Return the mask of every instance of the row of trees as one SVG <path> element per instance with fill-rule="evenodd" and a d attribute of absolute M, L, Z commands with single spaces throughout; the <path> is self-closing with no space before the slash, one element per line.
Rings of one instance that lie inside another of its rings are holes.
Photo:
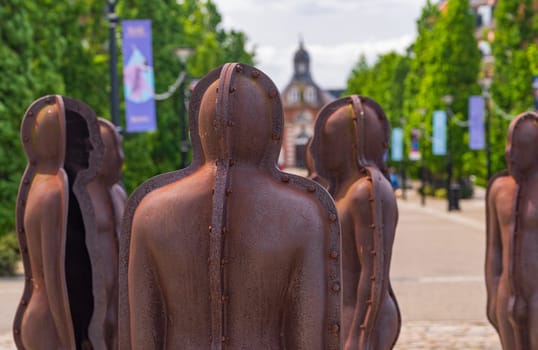
<path fill-rule="evenodd" d="M 0 67 L 0 203 L 0 235 L 14 230 L 14 209 L 19 181 L 26 163 L 19 139 L 19 128 L 22 115 L 31 102 L 42 95 L 51 94 L 64 94 L 84 101 L 94 109 L 98 115 L 108 118 L 110 109 L 109 99 L 110 87 L 109 81 L 108 24 L 105 14 L 107 0 L 56 1 L 50 0 L 0 0 L 0 56 L 2 60 Z M 121 19 L 152 19 L 156 92 L 163 92 L 176 80 L 182 68 L 174 54 L 175 47 L 190 47 L 196 51 L 187 63 L 188 76 L 201 77 L 215 67 L 228 61 L 239 61 L 252 65 L 254 53 L 246 50 L 246 36 L 243 32 L 222 29 L 221 16 L 212 0 L 165 0 L 161 1 L 123 0 L 118 2 L 117 13 Z M 173 97 L 157 104 L 158 131 L 151 133 L 124 135 L 124 144 L 126 159 L 124 169 L 124 180 L 128 193 L 152 175 L 177 169 L 180 162 L 179 142 L 181 134 L 179 120 L 180 100 Z M 118 44 L 121 35 L 119 27 L 117 34 Z"/>
<path fill-rule="evenodd" d="M 469 96 L 483 94 L 480 82 L 487 70 L 478 48 L 477 39 L 490 39 L 487 32 L 476 33 L 476 19 L 469 6 L 470 0 L 449 0 L 445 9 L 441 11 L 438 4 L 428 0 L 417 22 L 417 38 L 404 55 L 392 52 L 379 56 L 376 62 L 369 65 L 364 56 L 360 57 L 348 80 L 347 93 L 359 93 L 376 99 L 385 109 L 393 127 L 401 126 L 409 136 L 412 129 L 422 130 L 421 147 L 423 159 L 429 170 L 441 177 L 445 166 L 445 157 L 433 156 L 431 150 L 432 114 L 434 110 L 450 108 L 453 113 L 451 139 L 455 176 L 460 177 L 475 175 L 483 185 L 486 180 L 486 151 L 469 151 L 468 146 L 468 129 L 460 126 L 467 120 Z M 494 11 L 495 29 L 494 38 L 491 44 L 494 61 L 491 112 L 492 168 L 494 172 L 504 168 L 504 146 L 508 121 L 506 116 L 520 113 L 532 107 L 533 103 L 531 84 L 532 76 L 538 74 L 538 17 L 536 10 L 537 2 L 532 0 L 498 0 Z M 448 95 L 453 96 L 453 102 L 448 107 L 442 98 Z M 411 139 L 407 136 L 405 142 L 409 150 Z"/>

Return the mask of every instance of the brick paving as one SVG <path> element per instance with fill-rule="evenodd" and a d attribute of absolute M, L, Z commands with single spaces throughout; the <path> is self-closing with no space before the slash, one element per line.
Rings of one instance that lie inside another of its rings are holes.
<path fill-rule="evenodd" d="M 441 321 L 432 322 L 424 321 L 413 321 L 403 325 L 399 339 L 394 350 L 418 350 L 425 349 L 448 350 L 501 350 L 498 337 L 494 330 L 488 323 L 476 321 L 459 322 Z"/>

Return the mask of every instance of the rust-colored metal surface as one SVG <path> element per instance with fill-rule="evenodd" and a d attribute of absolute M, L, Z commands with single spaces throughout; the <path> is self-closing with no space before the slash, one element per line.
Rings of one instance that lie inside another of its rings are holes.
<path fill-rule="evenodd" d="M 119 184 L 124 156 L 121 144 L 121 137 L 112 123 L 102 118 L 98 118 L 99 130 L 104 148 L 103 160 L 98 169 L 95 178 L 87 184 L 87 189 L 94 210 L 95 228 L 95 235 L 87 235 L 86 240 L 92 271 L 92 284 L 94 304 L 94 309 L 89 328 L 89 337 L 94 349 L 117 349 L 118 345 L 117 331 L 118 327 L 118 263 L 119 245 L 118 240 L 123 212 L 126 200 L 126 194 L 123 187 Z"/>
<path fill-rule="evenodd" d="M 63 168 L 65 155 L 65 141 L 66 127 L 63 100 L 58 96 L 46 96 L 33 103 L 25 114 L 21 129 L 21 136 L 23 147 L 28 159 L 28 163 L 20 184 L 16 210 L 16 224 L 21 254 L 25 272 L 25 285 L 22 297 L 15 316 L 13 332 L 17 349 L 75 349 L 75 342 L 65 276 L 65 251 L 69 192 L 67 175 Z"/>
<path fill-rule="evenodd" d="M 399 309 L 389 281 L 389 274 L 393 243 L 398 217 L 397 203 L 391 186 L 385 175 L 383 156 L 388 146 L 390 128 L 384 112 L 376 102 L 366 97 L 354 95 L 336 100 L 323 107 L 317 118 L 311 150 L 317 173 L 329 182 L 329 191 L 336 202 L 342 230 L 343 298 L 342 323 L 344 340 L 344 349 L 378 350 L 391 349 L 396 342 L 401 325 Z"/>
<path fill-rule="evenodd" d="M 311 150 L 312 138 L 310 138 L 307 145 L 306 150 L 305 159 L 305 163 L 307 171 L 307 178 L 308 178 L 315 181 L 325 188 L 326 190 L 328 186 L 328 181 L 327 181 L 320 176 L 317 172 L 315 168 L 315 165 Z"/>
<path fill-rule="evenodd" d="M 276 164 L 282 136 L 282 108 L 278 91 L 270 79 L 257 69 L 246 65 L 229 63 L 211 72 L 196 85 L 190 103 L 190 129 L 193 146 L 193 163 L 187 168 L 152 178 L 136 190 L 127 203 L 120 243 L 120 349 L 340 349 L 340 321 L 341 287 L 339 226 L 335 206 L 327 192 L 313 181 L 278 171 Z"/>
<path fill-rule="evenodd" d="M 518 115 L 511 123 L 509 128 L 505 154 L 509 172 L 503 172 L 493 177 L 489 184 L 486 198 L 487 204 L 487 241 L 485 271 L 488 300 L 487 305 L 487 314 L 488 318 L 499 334 L 504 350 L 517 350 L 538 349 L 538 278 L 538 256 L 537 252 L 538 242 L 538 191 L 538 114 L 531 112 Z"/>
<path fill-rule="evenodd" d="M 122 194 L 117 188 L 123 155 L 119 146 L 118 134 L 106 132 L 106 123 L 101 122 L 105 146 L 102 141 L 97 116 L 88 106 L 81 102 L 64 96 L 45 96 L 32 104 L 25 114 L 21 128 L 21 137 L 28 160 L 27 168 L 22 178 L 17 201 L 17 229 L 26 277 L 24 292 L 14 320 L 14 337 L 18 349 L 117 349 L 115 331 L 117 327 L 117 265 L 118 255 L 117 232 L 121 208 Z"/>

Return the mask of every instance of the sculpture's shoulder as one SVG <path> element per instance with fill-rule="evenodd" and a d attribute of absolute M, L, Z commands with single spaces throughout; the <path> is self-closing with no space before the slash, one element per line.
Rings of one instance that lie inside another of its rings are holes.
<path fill-rule="evenodd" d="M 512 176 L 508 175 L 505 171 L 495 175 L 488 183 L 486 199 L 487 197 L 487 204 L 490 205 L 496 202 L 501 199 L 507 195 L 511 194 L 515 190 L 516 183 Z"/>
<path fill-rule="evenodd" d="M 210 206 L 211 191 L 214 179 L 202 172 L 195 172 L 191 174 L 174 180 L 157 187 L 150 191 L 147 186 L 143 185 L 140 189 L 144 193 L 140 198 L 136 198 L 137 192 L 133 194 L 135 198 L 130 198 L 127 204 L 126 215 L 132 217 L 131 231 L 135 233 L 139 231 L 156 232 L 160 230 L 155 230 L 162 222 L 176 216 L 181 213 L 182 217 L 191 219 L 202 202 L 208 206 Z"/>
<path fill-rule="evenodd" d="M 311 180 L 293 175 L 285 174 L 284 177 L 290 177 L 289 181 L 290 185 L 281 185 L 276 181 L 274 186 L 276 197 L 274 197 L 274 201 L 279 203 L 278 208 L 279 211 L 288 212 L 292 213 L 298 211 L 306 215 L 319 216 L 320 212 L 336 211 L 334 203 L 331 197 L 325 189 L 317 183 Z"/>
<path fill-rule="evenodd" d="M 31 201 L 35 198 L 40 201 L 42 206 L 48 205 L 52 205 L 66 198 L 68 189 L 67 177 L 61 169 L 57 174 L 51 175 L 44 175 L 38 174 L 34 177 L 30 191 L 28 200 Z"/>
<path fill-rule="evenodd" d="M 111 189 L 111 193 L 114 198 L 115 199 L 124 202 L 127 200 L 127 195 L 125 189 L 119 184 L 114 184 Z"/>
<path fill-rule="evenodd" d="M 373 190 L 373 185 L 370 177 L 365 176 L 360 178 L 355 181 L 348 192 L 349 196 L 356 202 L 368 201 L 368 198 L 372 196 Z"/>
<path fill-rule="evenodd" d="M 323 187 L 311 180 L 291 174 L 280 173 L 277 179 L 272 181 L 269 187 L 267 185 L 267 208 L 264 210 L 274 218 L 280 218 L 280 221 L 290 223 L 285 227 L 294 236 L 300 236 L 306 239 L 320 239 L 320 237 L 328 235 L 332 228 L 330 226 L 331 222 L 336 222 L 337 212 L 334 202 L 329 194 Z"/>

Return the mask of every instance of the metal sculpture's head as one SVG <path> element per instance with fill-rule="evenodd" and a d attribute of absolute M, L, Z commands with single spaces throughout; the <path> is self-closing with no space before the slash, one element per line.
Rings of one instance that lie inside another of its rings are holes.
<path fill-rule="evenodd" d="M 66 150 L 65 141 L 66 129 L 63 103 L 61 98 L 57 96 L 47 96 L 35 101 L 29 108 L 25 114 L 21 128 L 21 136 L 24 150 L 30 162 L 38 166 L 45 165 L 49 166 L 51 170 L 62 168 Z"/>
<path fill-rule="evenodd" d="M 311 148 L 312 142 L 312 137 L 310 137 L 307 143 L 305 153 L 305 164 L 307 171 L 308 177 L 309 177 L 316 172 L 314 160 L 312 154 Z"/>
<path fill-rule="evenodd" d="M 312 153 L 318 173 L 323 177 L 330 178 L 339 173 L 350 166 L 362 168 L 366 166 L 374 166 L 385 172 L 384 155 L 388 147 L 390 128 L 386 116 L 382 109 L 376 102 L 369 98 L 355 95 L 338 99 L 324 106 L 317 116 L 314 138 L 312 145 Z"/>
<path fill-rule="evenodd" d="M 200 162 L 210 162 L 218 160 L 232 160 L 236 163 L 261 164 L 275 168 L 281 144 L 282 116 L 282 108 L 278 91 L 271 80 L 264 74 L 253 67 L 242 64 L 228 63 L 210 73 L 196 85 L 191 98 L 191 136 L 193 144 L 193 164 Z"/>
<path fill-rule="evenodd" d="M 111 185 L 120 181 L 121 177 L 122 167 L 124 160 L 124 155 L 122 147 L 122 138 L 113 124 L 104 118 L 98 118 L 99 128 L 100 133 L 104 148 L 104 153 L 102 162 L 98 173 Z"/>
<path fill-rule="evenodd" d="M 64 167 L 69 174 L 75 174 L 82 170 L 87 170 L 84 176 L 89 178 L 93 176 L 99 167 L 103 154 L 103 148 L 96 116 L 94 111 L 88 106 L 82 102 L 68 97 L 62 96 L 65 108 L 66 130 L 66 154 L 64 163 Z"/>
<path fill-rule="evenodd" d="M 527 112 L 517 116 L 510 124 L 508 132 L 505 154 L 506 161 L 510 173 L 518 182 L 524 180 L 533 174 L 538 172 L 538 114 L 533 112 Z"/>

